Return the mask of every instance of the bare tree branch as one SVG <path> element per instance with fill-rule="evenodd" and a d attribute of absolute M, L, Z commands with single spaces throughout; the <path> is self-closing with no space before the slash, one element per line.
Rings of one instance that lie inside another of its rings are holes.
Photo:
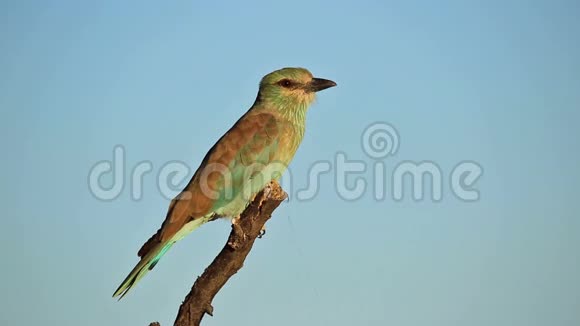
<path fill-rule="evenodd" d="M 264 225 L 270 218 L 274 210 L 286 199 L 287 195 L 276 182 L 272 182 L 263 190 L 257 194 L 255 198 L 232 227 L 227 243 L 211 264 L 206 268 L 204 272 L 195 282 L 190 292 L 181 305 L 174 326 L 198 326 L 205 314 L 212 316 L 213 312 L 212 300 L 229 279 L 240 270 L 256 239 L 260 235 Z"/>

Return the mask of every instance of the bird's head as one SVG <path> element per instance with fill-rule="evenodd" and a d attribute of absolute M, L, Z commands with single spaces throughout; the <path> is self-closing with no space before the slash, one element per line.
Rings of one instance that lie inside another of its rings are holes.
<path fill-rule="evenodd" d="M 279 108 L 285 110 L 301 107 L 306 108 L 314 101 L 316 92 L 332 87 L 336 86 L 336 83 L 330 80 L 319 78 L 315 78 L 307 69 L 301 68 L 285 68 L 275 71 L 263 77 L 260 83 L 260 88 L 258 96 L 259 100 L 268 102 L 275 105 Z"/>

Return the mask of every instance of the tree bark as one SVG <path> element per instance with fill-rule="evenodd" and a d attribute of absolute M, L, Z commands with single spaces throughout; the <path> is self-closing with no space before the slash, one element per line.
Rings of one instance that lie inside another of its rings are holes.
<path fill-rule="evenodd" d="M 241 269 L 247 256 L 251 250 L 255 240 L 261 236 L 264 225 L 270 218 L 274 210 L 288 197 L 276 181 L 272 181 L 265 189 L 260 192 L 236 221 L 232 225 L 232 230 L 224 247 L 209 266 L 205 270 L 203 274 L 197 278 L 191 290 L 180 307 L 174 326 L 198 326 L 206 313 L 213 317 L 212 300 L 229 279 Z"/>

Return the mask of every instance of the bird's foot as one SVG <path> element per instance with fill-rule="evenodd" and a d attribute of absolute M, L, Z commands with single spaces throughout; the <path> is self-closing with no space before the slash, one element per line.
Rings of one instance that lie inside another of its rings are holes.
<path fill-rule="evenodd" d="M 266 232 L 266 229 L 265 224 L 260 231 L 258 235 L 258 238 L 261 239 L 265 236 Z"/>

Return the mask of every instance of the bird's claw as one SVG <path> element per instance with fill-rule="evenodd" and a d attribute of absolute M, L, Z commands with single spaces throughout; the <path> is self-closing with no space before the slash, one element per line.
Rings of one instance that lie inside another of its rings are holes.
<path fill-rule="evenodd" d="M 266 233 L 266 231 L 265 227 L 261 229 L 258 235 L 258 238 L 261 239 L 263 238 Z"/>

